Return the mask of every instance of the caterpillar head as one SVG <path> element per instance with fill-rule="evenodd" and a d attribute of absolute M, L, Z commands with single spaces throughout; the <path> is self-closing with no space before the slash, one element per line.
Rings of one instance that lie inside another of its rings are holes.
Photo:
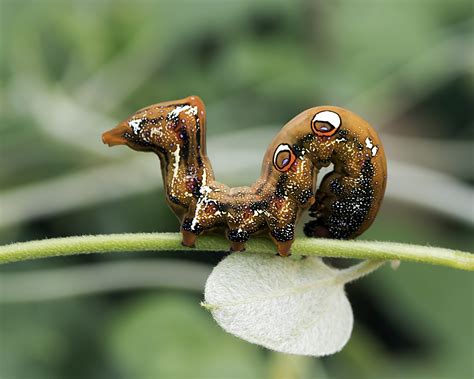
<path fill-rule="evenodd" d="M 121 122 L 114 128 L 102 134 L 102 141 L 110 146 L 121 145 L 126 145 L 135 150 L 142 151 L 153 151 L 159 153 L 166 153 L 167 151 L 174 150 L 174 146 L 188 143 L 192 128 L 204 127 L 205 121 L 205 114 L 204 105 L 201 99 L 196 96 L 191 96 L 186 98 L 179 100 L 155 104 L 139 110 L 125 120 Z"/>

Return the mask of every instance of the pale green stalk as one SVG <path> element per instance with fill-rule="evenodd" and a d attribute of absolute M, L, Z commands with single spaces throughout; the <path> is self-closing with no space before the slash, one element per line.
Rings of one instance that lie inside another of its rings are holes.
<path fill-rule="evenodd" d="M 0 246 L 0 264 L 47 257 L 94 253 L 156 251 L 178 251 L 185 253 L 192 250 L 197 251 L 221 252 L 229 250 L 229 243 L 224 237 L 210 236 L 199 237 L 195 249 L 190 249 L 182 246 L 180 233 L 137 233 L 135 234 L 117 234 L 84 236 L 48 239 Z M 443 248 L 387 242 L 367 241 L 347 241 L 299 237 L 295 241 L 292 248 L 293 254 L 297 255 L 384 260 L 401 260 L 440 265 L 461 269 L 474 271 L 474 254 Z M 253 238 L 248 242 L 245 254 L 252 253 L 270 253 L 275 254 L 275 247 L 271 240 L 264 238 Z"/>
<path fill-rule="evenodd" d="M 382 266 L 386 261 L 382 260 L 373 260 L 369 259 L 371 260 L 366 260 L 358 264 L 352 266 L 348 268 L 341 270 L 340 271 L 337 276 L 337 280 L 341 283 L 345 284 L 354 281 L 367 275 L 373 272 Z"/>

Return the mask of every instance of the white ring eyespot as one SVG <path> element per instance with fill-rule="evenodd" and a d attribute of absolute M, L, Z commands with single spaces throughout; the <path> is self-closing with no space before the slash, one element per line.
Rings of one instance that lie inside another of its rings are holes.
<path fill-rule="evenodd" d="M 316 135 L 321 136 L 331 136 L 336 133 L 341 124 L 341 120 L 340 116 L 336 113 L 332 111 L 321 111 L 314 116 L 312 120 L 311 126 L 312 130 Z"/>
<path fill-rule="evenodd" d="M 274 153 L 273 162 L 276 169 L 281 172 L 285 172 L 289 170 L 295 161 L 296 159 L 296 155 L 288 144 L 280 144 L 276 149 Z"/>

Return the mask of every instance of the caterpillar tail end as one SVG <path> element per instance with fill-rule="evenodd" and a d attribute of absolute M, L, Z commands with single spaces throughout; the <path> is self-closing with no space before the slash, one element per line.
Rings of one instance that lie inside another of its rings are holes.
<path fill-rule="evenodd" d="M 314 220 L 310 221 L 305 224 L 303 229 L 304 233 L 307 237 L 314 238 L 334 238 L 331 234 L 328 228 L 321 224 L 322 223 L 318 220 Z"/>

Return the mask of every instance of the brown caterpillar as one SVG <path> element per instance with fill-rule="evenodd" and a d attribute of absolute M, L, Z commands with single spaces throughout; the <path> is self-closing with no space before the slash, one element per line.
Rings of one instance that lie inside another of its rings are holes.
<path fill-rule="evenodd" d="M 304 111 L 288 122 L 272 141 L 264 157 L 260 179 L 250 187 L 231 188 L 215 181 L 211 164 L 207 156 L 205 135 L 206 117 L 204 104 L 198 96 L 192 96 L 180 100 L 155 104 L 140 110 L 111 130 L 102 135 L 103 142 L 110 146 L 124 144 L 135 150 L 155 152 L 160 158 L 164 184 L 168 203 L 181 222 L 182 244 L 189 247 L 194 246 L 196 237 L 202 233 L 218 229 L 225 229 L 233 251 L 243 251 L 247 240 L 254 233 L 268 232 L 276 244 L 280 256 L 288 256 L 295 237 L 295 226 L 303 211 L 308 208 L 313 219 L 304 226 L 306 236 L 345 239 L 354 238 L 366 230 L 373 222 L 382 200 L 386 184 L 386 160 L 382 145 L 376 133 L 368 123 L 350 111 L 334 106 L 315 107 Z M 335 169 L 325 176 L 320 186 L 316 191 L 316 179 L 318 171 L 332 163 Z"/>

